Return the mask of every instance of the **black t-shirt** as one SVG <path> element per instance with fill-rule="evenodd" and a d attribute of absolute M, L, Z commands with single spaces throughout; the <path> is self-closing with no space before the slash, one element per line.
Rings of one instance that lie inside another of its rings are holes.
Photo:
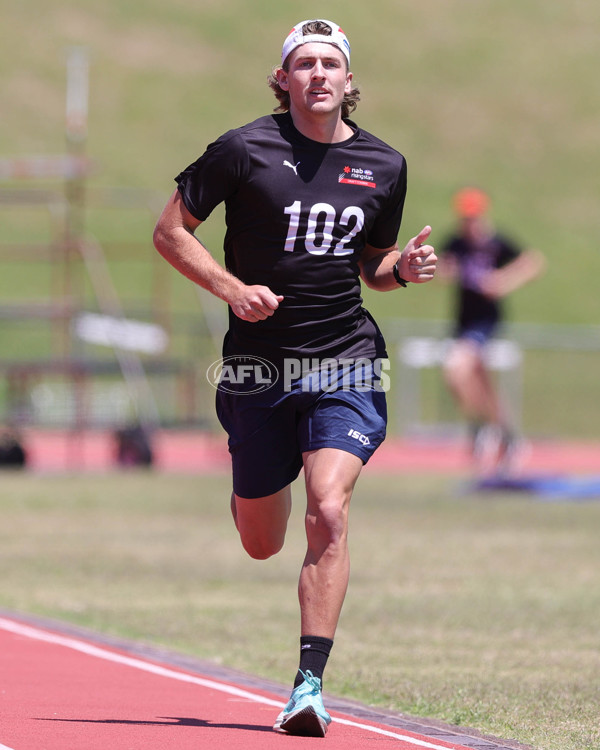
<path fill-rule="evenodd" d="M 224 355 L 251 354 L 278 361 L 283 357 L 385 357 L 385 343 L 377 326 L 362 304 L 358 262 L 366 243 L 378 248 L 388 248 L 396 242 L 406 193 L 406 162 L 401 154 L 348 121 L 355 133 L 342 143 L 324 144 L 307 139 L 294 127 L 290 113 L 266 116 L 225 134 L 207 148 L 206 152 L 175 179 L 189 213 L 204 222 L 218 203 L 225 202 L 227 228 L 224 243 L 226 267 L 246 284 L 260 284 L 285 297 L 273 316 L 257 323 L 244 322 L 230 312 L 230 327 L 224 345 Z"/>
<path fill-rule="evenodd" d="M 504 266 L 517 258 L 521 250 L 516 244 L 501 234 L 494 234 L 482 245 L 475 246 L 468 242 L 461 236 L 453 236 L 442 246 L 441 253 L 452 256 L 458 266 L 458 277 L 456 307 L 456 324 L 458 333 L 470 327 L 481 323 L 493 326 L 500 321 L 503 312 L 501 302 L 483 295 L 480 290 L 481 279 L 490 271 Z"/>

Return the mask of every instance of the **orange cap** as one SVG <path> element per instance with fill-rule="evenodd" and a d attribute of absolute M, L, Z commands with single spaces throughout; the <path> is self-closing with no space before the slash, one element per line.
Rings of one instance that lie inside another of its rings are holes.
<path fill-rule="evenodd" d="M 459 216 L 463 218 L 471 218 L 483 215 L 488 210 L 490 203 L 488 195 L 478 188 L 468 187 L 458 190 L 453 199 L 453 205 L 454 209 Z"/>

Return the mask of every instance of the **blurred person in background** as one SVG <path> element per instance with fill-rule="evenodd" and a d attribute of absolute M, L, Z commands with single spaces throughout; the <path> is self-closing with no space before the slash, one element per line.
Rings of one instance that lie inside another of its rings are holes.
<path fill-rule="evenodd" d="M 507 410 L 501 402 L 493 377 L 485 363 L 485 346 L 497 332 L 504 319 L 504 298 L 539 276 L 545 268 L 545 259 L 538 250 L 523 248 L 495 229 L 489 214 L 491 201 L 487 193 L 476 187 L 464 187 L 453 196 L 453 206 L 457 219 L 455 231 L 440 246 L 439 278 L 455 285 L 452 342 L 444 363 L 444 379 L 462 414 L 471 426 L 473 458 L 478 469 L 485 473 L 506 473 L 510 470 L 518 453 L 519 441 Z"/>
<path fill-rule="evenodd" d="M 222 352 L 228 362 L 242 361 L 237 389 L 219 382 L 216 413 L 228 434 L 233 470 L 232 514 L 244 548 L 252 558 L 267 559 L 283 547 L 291 505 L 291 484 L 304 469 L 307 549 L 298 586 L 300 609 L 300 659 L 290 700 L 275 721 L 274 729 L 296 735 L 323 737 L 331 720 L 322 703 L 322 681 L 349 580 L 348 513 L 353 490 L 363 466 L 385 437 L 387 414 L 384 389 L 377 387 L 376 367 L 388 359 L 382 334 L 362 304 L 360 279 L 371 288 L 387 292 L 433 279 L 437 258 L 428 240 L 432 227 L 426 226 L 400 251 L 397 242 L 406 192 L 406 163 L 401 154 L 348 119 L 359 98 L 350 69 L 350 45 L 341 27 L 330 21 L 318 19 L 297 23 L 284 41 L 280 63 L 268 80 L 279 105 L 273 113 L 223 135 L 176 178 L 177 185 L 158 222 L 154 234 L 155 247 L 178 271 L 229 304 L 229 327 Z M 193 233 L 222 201 L 226 205 L 225 269 L 216 261 Z M 274 365 L 283 375 L 266 390 L 246 377 L 258 360 Z M 319 381 L 320 367 L 312 362 L 337 363 L 331 381 L 313 389 L 310 380 Z M 364 388 L 361 371 L 375 374 Z"/>

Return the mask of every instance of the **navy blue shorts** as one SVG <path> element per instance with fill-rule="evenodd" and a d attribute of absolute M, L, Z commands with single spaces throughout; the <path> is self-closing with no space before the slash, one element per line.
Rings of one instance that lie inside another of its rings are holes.
<path fill-rule="evenodd" d="M 356 387 L 347 383 L 334 388 L 307 387 L 307 378 L 303 377 L 287 384 L 280 383 L 262 392 L 231 392 L 218 387 L 216 402 L 217 416 L 229 436 L 228 444 L 232 458 L 233 488 L 238 497 L 257 498 L 276 493 L 296 479 L 303 465 L 302 452 L 328 447 L 340 449 L 358 456 L 365 464 L 385 438 L 387 419 L 386 394 L 381 387 Z"/>
<path fill-rule="evenodd" d="M 496 321 L 491 321 L 483 320 L 458 328 L 455 334 L 455 338 L 470 341 L 481 347 L 485 346 L 494 335 L 498 326 Z"/>

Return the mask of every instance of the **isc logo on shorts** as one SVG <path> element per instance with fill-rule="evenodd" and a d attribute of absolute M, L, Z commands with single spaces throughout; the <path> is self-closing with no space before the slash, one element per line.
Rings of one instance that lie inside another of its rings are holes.
<path fill-rule="evenodd" d="M 357 440 L 366 446 L 370 444 L 369 438 L 365 435 L 359 432 L 358 430 L 350 429 L 347 435 Z"/>

